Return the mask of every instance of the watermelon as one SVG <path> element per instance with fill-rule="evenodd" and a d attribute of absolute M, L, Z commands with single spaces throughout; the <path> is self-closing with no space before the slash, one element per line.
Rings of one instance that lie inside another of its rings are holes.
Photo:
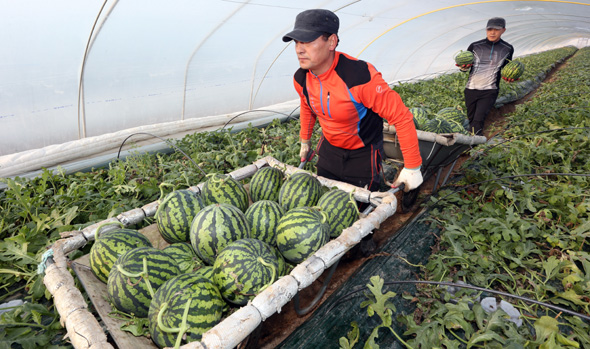
<path fill-rule="evenodd" d="M 423 125 L 429 120 L 428 113 L 425 108 L 418 107 L 414 107 L 409 109 L 413 116 L 416 129 L 422 129 Z"/>
<path fill-rule="evenodd" d="M 180 345 L 195 341 L 199 341 L 205 332 L 220 322 L 225 304 L 219 291 L 211 279 L 203 277 L 203 275 L 196 273 L 186 273 L 177 276 L 165 282 L 155 293 L 148 312 L 149 329 L 152 340 L 159 348 L 172 347 L 176 344 Z"/>
<path fill-rule="evenodd" d="M 201 192 L 205 206 L 220 203 L 230 204 L 238 208 L 243 212 L 245 212 L 249 205 L 249 196 L 242 184 L 230 176 L 222 174 L 212 174 L 203 185 Z"/>
<path fill-rule="evenodd" d="M 245 215 L 250 227 L 250 237 L 263 241 L 272 246 L 276 246 L 276 227 L 277 229 L 279 219 L 283 216 L 284 212 L 282 207 L 277 202 L 269 200 L 260 200 L 252 204 L 246 211 Z"/>
<path fill-rule="evenodd" d="M 449 123 L 451 127 L 452 132 L 455 133 L 460 133 L 465 134 L 467 133 L 464 127 L 463 123 L 461 123 L 451 120 Z"/>
<path fill-rule="evenodd" d="M 109 274 L 107 285 L 107 290 L 109 298 L 115 307 L 120 311 L 140 317 L 146 317 L 148 314 L 149 306 L 155 291 L 165 282 L 181 273 L 176 262 L 167 253 L 152 247 L 137 247 L 121 255 L 113 266 Z"/>
<path fill-rule="evenodd" d="M 194 274 L 197 274 L 209 279 L 209 280 L 213 280 L 213 266 L 209 266 L 203 265 L 198 270 L 194 271 Z"/>
<path fill-rule="evenodd" d="M 230 303 L 238 305 L 244 305 L 278 278 L 279 267 L 277 259 L 273 251 L 271 246 L 259 240 L 250 238 L 235 241 L 227 245 L 218 255 L 213 266 L 214 270 L 214 281 L 220 291 L 222 296 Z"/>
<path fill-rule="evenodd" d="M 463 122 L 462 124 L 464 128 L 468 133 L 471 132 L 471 128 L 469 120 L 466 118 Z"/>
<path fill-rule="evenodd" d="M 239 239 L 250 237 L 250 229 L 244 213 L 234 205 L 223 203 L 208 205 L 197 213 L 191 226 L 190 235 L 191 244 L 199 257 L 208 265 L 213 265 L 218 252 L 230 243 Z"/>
<path fill-rule="evenodd" d="M 447 108 L 443 108 L 437 112 L 435 116 L 443 119 L 449 122 L 456 122 L 461 124 L 467 118 L 465 113 L 460 109 L 456 107 L 445 107 Z"/>
<path fill-rule="evenodd" d="M 455 55 L 454 59 L 456 64 L 460 66 L 468 64 L 472 64 L 474 60 L 474 56 L 472 52 L 470 51 L 465 51 L 461 50 L 458 54 Z"/>
<path fill-rule="evenodd" d="M 277 247 L 285 259 L 289 262 L 294 264 L 298 264 L 306 259 L 330 240 L 330 227 L 328 218 L 326 213 L 314 208 L 308 207 L 298 207 L 287 212 L 280 220 L 277 229 Z"/>
<path fill-rule="evenodd" d="M 138 247 L 152 247 L 151 243 L 147 237 L 136 230 L 131 229 L 119 228 L 102 233 L 99 237 L 98 233 L 102 226 L 98 226 L 95 241 L 90 250 L 89 255 L 90 268 L 95 276 L 102 282 L 107 283 L 109 272 L 119 256 L 132 249 Z M 122 223 L 114 222 L 122 227 Z"/>
<path fill-rule="evenodd" d="M 284 181 L 284 175 L 282 171 L 273 167 L 263 167 L 256 172 L 253 176 L 250 183 L 250 196 L 253 202 L 256 202 L 262 200 L 270 200 L 278 202 L 278 195 L 281 187 Z"/>
<path fill-rule="evenodd" d="M 301 207 L 310 207 L 315 206 L 321 195 L 322 190 L 320 182 L 316 177 L 309 173 L 304 171 L 300 171 L 293 174 L 285 181 L 279 193 L 279 203 L 286 212 L 294 208 Z"/>
<path fill-rule="evenodd" d="M 188 190 L 175 190 L 167 195 L 160 204 L 155 215 L 155 219 L 160 233 L 164 240 L 170 243 L 183 242 L 189 241 L 189 234 L 192 221 L 197 212 L 201 210 L 204 206 L 203 202 L 200 196 Z"/>
<path fill-rule="evenodd" d="M 453 130 L 449 122 L 444 119 L 441 117 L 435 117 L 426 124 L 424 128 L 424 131 L 436 133 L 453 133 Z"/>
<path fill-rule="evenodd" d="M 338 237 L 344 229 L 350 227 L 359 217 L 358 207 L 356 201 L 351 194 L 348 193 L 343 190 L 334 188 L 322 195 L 317 204 L 320 209 L 328 214 L 330 227 L 330 237 L 333 238 Z"/>
<path fill-rule="evenodd" d="M 502 77 L 506 78 L 507 79 L 513 79 L 515 80 L 521 77 L 524 72 L 525 68 L 524 64 L 522 62 L 513 60 L 514 61 L 511 61 L 502 68 L 501 73 Z"/>
<path fill-rule="evenodd" d="M 281 277 L 286 275 L 290 272 L 291 268 L 291 267 L 286 261 L 280 252 L 277 247 L 271 246 L 272 250 L 276 257 L 278 262 L 278 277 Z"/>
<path fill-rule="evenodd" d="M 197 270 L 204 265 L 204 264 L 197 255 L 192 247 L 190 243 L 181 242 L 172 244 L 164 248 L 163 251 L 172 257 L 176 261 L 181 273 L 185 273 Z"/>

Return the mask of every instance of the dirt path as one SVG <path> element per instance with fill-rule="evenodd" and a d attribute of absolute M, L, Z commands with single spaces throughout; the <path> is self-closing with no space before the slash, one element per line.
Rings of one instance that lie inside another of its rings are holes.
<path fill-rule="evenodd" d="M 280 313 L 275 314 L 262 323 L 258 330 L 238 347 L 245 349 L 261 348 L 266 349 L 274 348 L 289 336 L 293 331 L 307 320 L 312 315 L 313 311 L 304 316 L 299 316 L 295 311 L 293 300 L 282 308 Z M 336 290 L 371 256 L 358 259 L 351 258 L 350 253 L 342 258 L 330 281 L 326 291 L 316 308 L 322 303 Z M 518 101 L 507 104 L 497 109 L 493 109 L 487 117 L 484 128 L 484 135 L 489 139 L 501 132 L 504 128 L 507 121 L 505 116 L 515 110 L 517 105 L 525 102 L 534 96 L 535 90 Z M 399 228 L 405 224 L 415 212 L 403 213 L 401 209 L 401 194 L 398 193 L 398 211 L 381 225 L 381 227 L 373 232 L 374 240 L 379 248 L 392 236 L 396 234 Z M 328 272 L 324 272 L 322 276 L 307 288 L 299 292 L 299 296 L 301 303 L 300 307 L 305 308 L 318 293 Z M 432 192 L 436 176 L 431 176 L 421 187 L 417 202 L 413 207 L 418 207 L 421 198 L 427 198 Z M 460 157 L 455 166 L 451 177 L 459 173 L 462 165 L 470 156 L 466 154 Z M 566 62 L 555 67 L 543 82 L 552 82 L 554 73 Z M 445 175 L 449 169 L 450 165 L 441 172 Z"/>

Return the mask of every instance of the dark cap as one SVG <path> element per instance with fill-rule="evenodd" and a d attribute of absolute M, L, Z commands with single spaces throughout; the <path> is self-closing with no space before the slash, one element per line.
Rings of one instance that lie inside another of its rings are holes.
<path fill-rule="evenodd" d="M 293 40 L 304 42 L 310 42 L 315 40 L 324 33 L 337 34 L 339 27 L 339 19 L 333 12 L 323 9 L 312 9 L 301 12 L 297 15 L 294 27 L 294 30 L 282 37 L 283 41 L 286 42 Z"/>
<path fill-rule="evenodd" d="M 501 29 L 505 28 L 506 23 L 504 18 L 496 17 L 489 19 L 487 23 L 486 29 Z"/>

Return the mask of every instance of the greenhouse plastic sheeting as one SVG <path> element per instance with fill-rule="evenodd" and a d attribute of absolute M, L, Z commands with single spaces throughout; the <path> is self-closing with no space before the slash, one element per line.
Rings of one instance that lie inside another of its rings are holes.
<path fill-rule="evenodd" d="M 428 261 L 436 236 L 440 231 L 415 219 L 397 232 L 372 258 L 368 260 L 314 312 L 306 322 L 297 329 L 277 347 L 285 349 L 300 348 L 337 348 L 339 344 L 339 338 L 346 337 L 348 332 L 352 330 L 351 322 L 357 322 L 360 333 L 358 347 L 362 347 L 373 329 L 381 324 L 381 319 L 376 315 L 370 318 L 367 314 L 367 308 L 361 308 L 361 303 L 367 300 L 365 293 L 371 277 L 376 275 L 382 278 L 384 282 L 404 280 L 415 280 L 415 276 L 420 273 L 420 268 L 416 265 L 424 265 Z M 394 320 L 391 326 L 400 336 L 405 330 L 395 318 L 402 314 L 411 314 L 415 308 L 409 301 L 402 298 L 402 293 L 416 294 L 416 284 L 399 284 L 389 285 L 385 284 L 382 290 L 384 294 L 389 291 L 396 292 L 396 297 L 390 299 L 397 311 L 393 316 Z M 376 342 L 380 347 L 395 348 L 404 348 L 390 331 L 384 328 L 380 331 Z"/>
<path fill-rule="evenodd" d="M 389 83 L 456 71 L 452 56 L 471 42 L 483 38 L 486 20 L 493 16 L 506 17 L 508 30 L 503 37 L 515 47 L 518 56 L 567 45 L 585 46 L 590 38 L 590 1 L 403 1 L 381 0 L 288 1 L 254 0 L 235 1 L 213 0 L 163 2 L 159 1 L 59 0 L 49 2 L 36 0 L 22 2 L 0 0 L 0 37 L 3 47 L 0 57 L 0 156 L 161 123 L 177 122 L 264 109 L 267 116 L 285 117 L 295 110 L 278 110 L 273 106 L 298 99 L 292 85 L 292 75 L 298 67 L 292 42 L 284 43 L 280 38 L 292 29 L 295 17 L 301 11 L 311 8 L 325 8 L 336 12 L 340 18 L 340 43 L 338 49 L 374 64 Z M 82 143 L 80 148 L 93 148 Z"/>

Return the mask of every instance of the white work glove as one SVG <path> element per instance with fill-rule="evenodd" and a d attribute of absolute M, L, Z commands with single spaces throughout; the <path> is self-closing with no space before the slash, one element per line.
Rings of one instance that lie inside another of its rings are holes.
<path fill-rule="evenodd" d="M 306 161 L 308 154 L 310 150 L 310 145 L 311 141 L 309 140 L 305 141 L 301 141 L 300 157 L 301 161 L 301 162 Z"/>
<path fill-rule="evenodd" d="M 407 192 L 418 187 L 423 182 L 423 178 L 419 167 L 414 169 L 409 169 L 404 167 L 395 181 L 392 186 L 395 187 L 399 187 L 403 182 L 405 185 L 404 192 Z"/>

